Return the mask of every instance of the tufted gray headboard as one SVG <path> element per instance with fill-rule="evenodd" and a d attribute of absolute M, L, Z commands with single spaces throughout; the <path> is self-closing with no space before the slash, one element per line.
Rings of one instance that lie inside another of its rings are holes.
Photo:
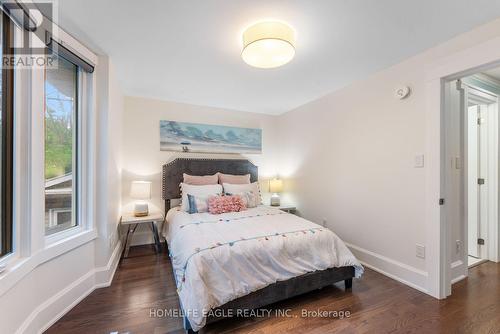
<path fill-rule="evenodd" d="M 162 197 L 165 201 L 165 213 L 170 209 L 170 200 L 181 197 L 179 184 L 183 181 L 183 173 L 200 176 L 205 175 L 212 175 L 218 172 L 229 174 L 239 175 L 250 174 L 251 183 L 258 181 L 258 167 L 246 159 L 221 159 L 199 158 L 177 158 L 163 165 L 162 172 Z"/>

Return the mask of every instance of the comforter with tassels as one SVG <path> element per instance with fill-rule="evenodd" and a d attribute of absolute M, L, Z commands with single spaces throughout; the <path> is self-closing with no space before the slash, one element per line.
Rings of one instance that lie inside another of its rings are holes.
<path fill-rule="evenodd" d="M 210 310 L 228 302 L 279 281 L 283 281 L 306 273 L 335 267 L 354 266 L 357 278 L 363 273 L 363 268 L 341 239 L 331 230 L 299 217 L 274 208 L 260 206 L 246 211 L 216 215 L 204 213 L 189 214 L 173 207 L 167 214 L 164 234 L 167 240 L 178 291 L 183 311 L 193 330 L 197 331 L 205 325 L 206 316 Z"/>

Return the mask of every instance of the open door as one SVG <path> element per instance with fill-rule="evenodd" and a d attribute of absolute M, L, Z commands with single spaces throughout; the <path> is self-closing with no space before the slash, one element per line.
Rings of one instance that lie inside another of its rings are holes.
<path fill-rule="evenodd" d="M 498 223 L 497 215 L 498 169 L 498 123 L 498 105 L 495 97 L 490 96 L 486 93 L 469 88 L 468 92 L 467 141 L 468 170 L 467 175 L 467 205 L 468 209 L 467 220 L 467 249 L 470 265 L 478 264 L 477 260 L 495 260 L 489 253 L 495 253 L 495 227 Z"/>
<path fill-rule="evenodd" d="M 480 108 L 478 105 L 468 106 L 467 118 L 468 130 L 467 136 L 468 160 L 468 174 L 467 178 L 468 188 L 468 213 L 467 224 L 468 246 L 468 255 L 479 258 L 479 249 L 477 241 L 479 236 L 480 206 L 480 195 L 479 186 L 481 161 L 480 154 L 480 134 L 478 122 L 480 124 Z"/>

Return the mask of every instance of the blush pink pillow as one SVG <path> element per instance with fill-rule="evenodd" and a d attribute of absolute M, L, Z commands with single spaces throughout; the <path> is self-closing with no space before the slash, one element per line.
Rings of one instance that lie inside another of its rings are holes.
<path fill-rule="evenodd" d="M 191 175 L 184 173 L 183 176 L 183 183 L 185 183 L 191 185 L 213 185 L 218 184 L 218 173 L 217 173 L 213 175 L 209 175 L 199 176 Z"/>
<path fill-rule="evenodd" d="M 219 183 L 220 184 L 226 183 L 233 184 L 250 184 L 250 174 L 242 175 L 236 175 L 219 173 L 219 179 L 218 177 Z"/>
<path fill-rule="evenodd" d="M 212 214 L 220 214 L 230 212 L 237 212 L 245 210 L 246 208 L 242 198 L 236 195 L 234 196 L 211 196 L 208 200 L 208 211 Z"/>

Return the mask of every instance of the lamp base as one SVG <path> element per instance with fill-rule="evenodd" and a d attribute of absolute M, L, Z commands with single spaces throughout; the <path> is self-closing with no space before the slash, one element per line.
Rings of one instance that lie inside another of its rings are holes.
<path fill-rule="evenodd" d="M 276 193 L 271 196 L 271 200 L 270 202 L 271 206 L 280 206 L 280 198 L 278 194 Z"/>
<path fill-rule="evenodd" d="M 137 217 L 143 217 L 148 215 L 149 213 L 148 204 L 146 203 L 136 203 L 134 207 L 134 216 Z"/>

